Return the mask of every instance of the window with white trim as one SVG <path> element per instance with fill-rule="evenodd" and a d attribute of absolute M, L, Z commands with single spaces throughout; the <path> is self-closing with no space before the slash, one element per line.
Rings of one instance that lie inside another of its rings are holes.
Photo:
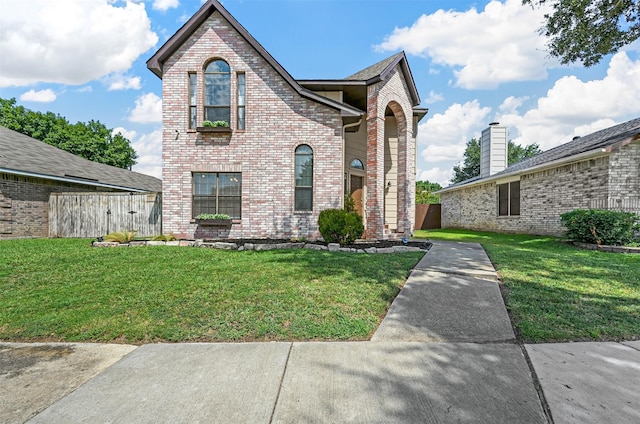
<path fill-rule="evenodd" d="M 498 216 L 520 216 L 520 180 L 497 185 L 498 195 Z"/>

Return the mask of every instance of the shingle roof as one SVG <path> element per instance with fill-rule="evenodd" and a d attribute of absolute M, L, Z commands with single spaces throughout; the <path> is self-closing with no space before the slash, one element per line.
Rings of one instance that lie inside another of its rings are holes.
<path fill-rule="evenodd" d="M 640 117 L 599 131 L 584 136 L 575 138 L 571 141 L 541 153 L 533 157 L 510 166 L 496 175 L 522 170 L 560 159 L 566 158 L 590 151 L 611 146 L 623 140 L 638 134 L 640 134 Z"/>
<path fill-rule="evenodd" d="M 395 62 L 400 60 L 403 56 L 403 52 L 400 52 L 377 63 L 372 65 L 349 76 L 344 79 L 349 80 L 366 81 L 372 79 L 381 75 L 389 66 Z"/>
<path fill-rule="evenodd" d="M 108 187 L 124 190 L 161 192 L 162 188 L 162 183 L 160 179 L 147 175 L 87 160 L 33 138 L 7 128 L 0 126 L 0 172 L 19 173 L 88 185 Z"/>
<path fill-rule="evenodd" d="M 617 144 L 632 140 L 640 135 L 640 118 L 636 118 L 631 120 L 581 137 L 577 137 L 566 143 L 541 153 L 533 157 L 517 163 L 508 167 L 504 170 L 491 176 L 482 178 L 478 176 L 447 187 L 438 192 L 447 191 L 461 187 L 496 179 L 504 176 L 516 174 L 522 174 L 533 168 L 542 167 L 546 164 L 565 160 L 569 161 L 574 157 L 578 155 L 599 150 L 600 149 L 605 149 L 603 153 L 607 151 L 611 151 Z"/>

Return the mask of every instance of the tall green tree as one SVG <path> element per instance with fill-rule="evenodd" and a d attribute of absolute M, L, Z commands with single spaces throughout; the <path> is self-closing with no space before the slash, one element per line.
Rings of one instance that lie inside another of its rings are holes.
<path fill-rule="evenodd" d="M 480 175 L 480 143 L 478 139 L 472 138 L 467 144 L 464 154 L 464 161 L 462 165 L 455 165 L 453 168 L 454 175 L 451 181 L 453 183 L 461 182 Z M 523 147 L 510 140 L 508 143 L 508 165 L 512 165 L 523 160 L 534 156 L 542 152 L 536 142 Z"/>
<path fill-rule="evenodd" d="M 622 47 L 631 43 L 640 37 L 640 0 L 522 0 L 523 4 L 528 4 L 535 7 L 544 4 L 551 4 L 552 12 L 545 15 L 546 22 L 540 32 L 549 38 L 548 49 L 550 54 L 559 59 L 564 64 L 568 64 L 578 61 L 589 67 L 600 62 L 604 55 L 616 52 Z"/>
<path fill-rule="evenodd" d="M 432 183 L 428 181 L 416 181 L 416 204 L 436 204 L 440 202 L 440 198 L 439 194 L 433 194 L 433 192 L 442 189 L 442 186 L 438 183 Z"/>
<path fill-rule="evenodd" d="M 50 112 L 45 113 L 32 111 L 16 104 L 16 98 L 8 99 L 8 100 L 0 98 L 0 125 L 16 131 L 89 160 L 126 169 L 130 169 L 136 162 L 137 155 L 129 140 L 119 133 L 113 135 L 113 131 L 98 121 L 92 120 L 86 123 L 80 122 L 71 125 L 64 117 Z"/>

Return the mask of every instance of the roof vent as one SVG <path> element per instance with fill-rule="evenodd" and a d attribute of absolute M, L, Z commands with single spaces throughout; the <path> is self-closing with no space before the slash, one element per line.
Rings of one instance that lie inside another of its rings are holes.
<path fill-rule="evenodd" d="M 571 139 L 574 140 L 581 138 L 581 136 L 575 136 Z"/>
<path fill-rule="evenodd" d="M 499 125 L 499 122 L 493 122 L 489 123 L 489 126 L 495 126 Z"/>

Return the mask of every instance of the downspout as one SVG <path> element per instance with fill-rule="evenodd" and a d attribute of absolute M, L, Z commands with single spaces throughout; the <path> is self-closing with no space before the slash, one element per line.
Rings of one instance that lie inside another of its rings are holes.
<path fill-rule="evenodd" d="M 345 195 L 344 193 L 346 188 L 345 184 L 346 170 L 346 166 L 345 162 L 346 156 L 346 129 L 352 127 L 359 126 L 362 122 L 363 118 L 361 117 L 357 122 L 343 125 L 342 130 L 342 168 L 343 170 L 342 174 L 343 180 L 343 185 L 342 206 L 344 209 L 344 201 Z"/>

